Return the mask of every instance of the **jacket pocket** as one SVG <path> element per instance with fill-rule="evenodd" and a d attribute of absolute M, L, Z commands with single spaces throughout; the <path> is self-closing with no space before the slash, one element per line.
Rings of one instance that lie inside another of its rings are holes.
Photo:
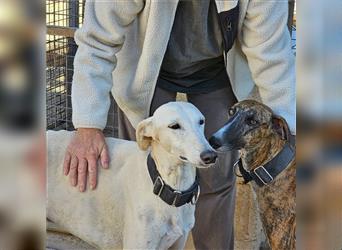
<path fill-rule="evenodd" d="M 224 47 L 226 53 L 231 49 L 237 36 L 238 29 L 239 13 L 239 1 L 237 5 L 237 6 L 230 10 L 219 13 L 219 17 L 222 34 L 223 35 Z"/>

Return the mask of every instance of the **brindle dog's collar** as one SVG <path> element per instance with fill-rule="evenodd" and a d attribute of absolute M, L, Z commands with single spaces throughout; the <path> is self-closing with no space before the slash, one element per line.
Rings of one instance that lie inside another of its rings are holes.
<path fill-rule="evenodd" d="M 295 156 L 295 150 L 288 141 L 287 141 L 282 150 L 271 160 L 265 164 L 256 168 L 251 171 L 246 170 L 243 165 L 241 158 L 234 164 L 234 169 L 237 165 L 245 183 L 247 183 L 253 180 L 259 185 L 257 186 L 262 186 L 270 184 L 289 164 Z"/>
<path fill-rule="evenodd" d="M 160 197 L 163 201 L 172 206 L 179 207 L 186 204 L 191 202 L 193 205 L 197 202 L 200 192 L 198 177 L 198 173 L 196 171 L 196 177 L 195 181 L 190 188 L 184 191 L 179 191 L 174 189 L 165 183 L 157 169 L 156 165 L 150 154 L 149 154 L 147 158 L 147 163 L 149 174 L 153 183 L 153 193 Z"/>

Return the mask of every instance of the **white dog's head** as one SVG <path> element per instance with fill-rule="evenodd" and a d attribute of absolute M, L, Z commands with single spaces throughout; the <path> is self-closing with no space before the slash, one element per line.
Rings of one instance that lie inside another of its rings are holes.
<path fill-rule="evenodd" d="M 171 102 L 161 106 L 155 111 L 153 116 L 139 123 L 136 131 L 137 143 L 142 150 L 147 150 L 151 143 L 157 143 L 163 147 L 170 154 L 177 157 L 184 162 L 188 162 L 197 166 L 198 167 L 208 167 L 216 161 L 217 155 L 204 136 L 204 127 L 205 119 L 201 112 L 192 104 L 184 102 Z"/>

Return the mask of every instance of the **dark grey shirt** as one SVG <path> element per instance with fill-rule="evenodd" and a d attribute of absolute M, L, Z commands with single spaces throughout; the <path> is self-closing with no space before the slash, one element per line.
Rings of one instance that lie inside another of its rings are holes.
<path fill-rule="evenodd" d="M 223 41 L 219 23 L 219 19 L 214 0 L 180 0 L 177 9 L 174 22 L 167 49 L 162 64 L 158 81 L 158 86 L 169 90 L 188 93 L 191 92 L 206 92 L 218 89 L 224 85 L 227 86 L 229 80 L 225 68 L 223 56 Z"/>

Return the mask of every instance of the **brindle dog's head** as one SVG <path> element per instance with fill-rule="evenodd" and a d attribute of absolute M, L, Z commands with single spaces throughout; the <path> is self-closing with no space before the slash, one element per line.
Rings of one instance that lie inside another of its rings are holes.
<path fill-rule="evenodd" d="M 225 150 L 236 150 L 244 148 L 255 148 L 265 139 L 269 138 L 271 136 L 278 136 L 285 140 L 288 138 L 288 125 L 284 119 L 274 114 L 270 108 L 263 104 L 253 100 L 245 100 L 235 104 L 229 111 L 229 115 L 230 117 L 227 123 L 212 136 L 209 141 L 212 146 L 216 149 L 221 148 Z"/>

